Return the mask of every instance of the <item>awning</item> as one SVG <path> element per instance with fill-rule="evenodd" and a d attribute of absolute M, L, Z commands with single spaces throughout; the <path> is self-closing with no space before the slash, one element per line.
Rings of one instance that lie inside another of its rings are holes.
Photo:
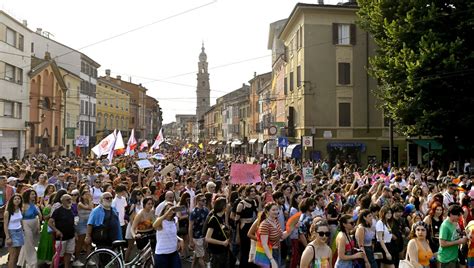
<path fill-rule="evenodd" d="M 285 156 L 291 158 L 301 158 L 301 144 L 297 143 L 296 144 L 292 144 L 288 145 L 288 146 L 285 151 Z"/>
<path fill-rule="evenodd" d="M 253 144 L 259 140 L 257 139 L 250 139 L 248 143 L 251 144 Z"/>
<path fill-rule="evenodd" d="M 420 146 L 426 149 L 435 150 L 440 150 L 442 149 L 442 145 L 440 143 L 433 139 L 413 139 L 411 141 Z"/>
<path fill-rule="evenodd" d="M 236 140 L 231 143 L 231 147 L 234 147 L 242 145 L 242 142 L 240 140 Z"/>
<path fill-rule="evenodd" d="M 258 140 L 258 143 L 264 143 L 268 140 Z"/>
<path fill-rule="evenodd" d="M 210 140 L 212 141 L 209 141 L 208 145 L 213 145 L 214 143 L 214 141 Z"/>
<path fill-rule="evenodd" d="M 232 143 L 232 141 L 227 141 L 226 145 L 227 144 L 228 145 Z"/>
<path fill-rule="evenodd" d="M 265 154 L 269 154 L 273 155 L 275 154 L 276 146 L 276 141 L 268 141 L 264 146 L 262 152 Z"/>

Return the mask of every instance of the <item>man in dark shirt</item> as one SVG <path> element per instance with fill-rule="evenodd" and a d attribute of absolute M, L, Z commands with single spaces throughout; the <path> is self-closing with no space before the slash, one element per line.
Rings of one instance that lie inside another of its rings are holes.
<path fill-rule="evenodd" d="M 188 234 L 190 235 L 189 239 L 191 248 L 194 248 L 194 252 L 193 267 L 196 267 L 198 263 L 201 267 L 205 267 L 204 258 L 204 238 L 203 227 L 206 219 L 209 212 L 208 208 L 204 206 L 206 200 L 205 195 L 201 193 L 195 196 L 195 202 L 196 205 L 190 215 L 189 222 L 189 227 Z"/>
<path fill-rule="evenodd" d="M 51 229 L 55 232 L 56 238 L 56 249 L 61 242 L 61 249 L 60 256 L 64 258 L 64 267 L 71 267 L 71 257 L 74 252 L 75 248 L 74 216 L 74 215 L 71 209 L 72 205 L 72 199 L 70 195 L 66 194 L 61 197 L 62 206 L 55 210 L 54 211 L 48 223 Z"/>

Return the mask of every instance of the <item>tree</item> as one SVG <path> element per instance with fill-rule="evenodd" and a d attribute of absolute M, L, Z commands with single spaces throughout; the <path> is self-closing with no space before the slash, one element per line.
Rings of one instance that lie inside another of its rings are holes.
<path fill-rule="evenodd" d="M 436 137 L 443 146 L 449 159 L 455 159 L 459 148 L 473 148 L 473 136 L 471 128 L 474 124 L 474 1 L 458 0 L 358 0 L 359 8 L 358 14 L 360 27 L 370 33 L 377 46 L 377 54 L 370 58 L 369 72 L 380 83 L 375 93 L 381 102 L 382 107 L 395 122 L 400 132 L 407 136 L 427 136 Z"/>

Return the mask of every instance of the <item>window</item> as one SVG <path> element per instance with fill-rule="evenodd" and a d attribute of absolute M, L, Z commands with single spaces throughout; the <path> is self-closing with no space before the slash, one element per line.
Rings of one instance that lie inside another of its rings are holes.
<path fill-rule="evenodd" d="M 13 82 L 15 81 L 15 67 L 9 64 L 5 63 L 5 80 Z"/>
<path fill-rule="evenodd" d="M 339 103 L 339 126 L 342 127 L 350 127 L 351 125 L 351 104 L 349 103 Z"/>
<path fill-rule="evenodd" d="M 18 37 L 18 49 L 22 51 L 24 50 L 24 39 L 23 35 L 19 34 Z"/>
<path fill-rule="evenodd" d="M 102 122 L 101 118 L 101 114 L 99 113 L 97 117 L 97 124 L 99 127 L 100 129 L 101 125 L 101 120 Z"/>
<path fill-rule="evenodd" d="M 84 134 L 84 121 L 80 121 L 80 135 L 83 136 Z"/>
<path fill-rule="evenodd" d="M 95 118 L 96 114 L 96 104 L 93 104 L 92 108 L 93 106 L 92 111 L 92 116 L 94 116 Z"/>
<path fill-rule="evenodd" d="M 290 91 L 293 91 L 294 89 L 294 83 L 293 72 L 290 72 L 290 80 L 289 85 Z"/>
<path fill-rule="evenodd" d="M 81 62 L 81 72 L 85 73 L 85 63 L 83 62 Z"/>
<path fill-rule="evenodd" d="M 85 122 L 84 120 L 85 129 L 84 132 L 86 136 L 89 136 L 90 131 L 89 126 L 89 122 Z"/>
<path fill-rule="evenodd" d="M 85 115 L 89 115 L 89 103 L 88 102 L 84 102 L 85 109 L 84 113 Z"/>
<path fill-rule="evenodd" d="M 54 145 L 57 146 L 59 141 L 59 131 L 57 126 L 55 126 L 54 133 Z"/>
<path fill-rule="evenodd" d="M 80 114 L 84 115 L 85 108 L 84 107 L 84 102 L 82 99 L 81 101 Z"/>
<path fill-rule="evenodd" d="M 66 127 L 70 127 L 70 113 L 67 113 L 66 116 Z"/>
<path fill-rule="evenodd" d="M 31 42 L 31 53 L 34 53 L 34 42 Z"/>
<path fill-rule="evenodd" d="M 302 83 L 301 78 L 301 66 L 297 66 L 297 87 L 300 87 L 301 85 L 301 81 Z"/>
<path fill-rule="evenodd" d="M 288 79 L 286 76 L 284 79 L 284 94 L 287 95 L 288 93 Z"/>
<path fill-rule="evenodd" d="M 4 101 L 3 103 L 4 107 L 4 111 L 3 115 L 6 117 L 13 117 L 14 113 L 14 109 L 13 111 L 14 106 L 13 102 Z"/>
<path fill-rule="evenodd" d="M 35 125 L 31 125 L 30 128 L 30 147 L 34 147 L 35 143 Z"/>
<path fill-rule="evenodd" d="M 356 41 L 356 29 L 355 24 L 342 24 L 334 23 L 333 26 L 333 44 L 347 45 L 352 44 L 350 45 L 355 45 Z"/>
<path fill-rule="evenodd" d="M 350 63 L 346 63 L 340 62 L 338 64 L 338 84 L 343 85 L 347 85 L 351 84 Z"/>
<path fill-rule="evenodd" d="M 7 27 L 6 30 L 6 43 L 7 43 L 12 46 L 16 47 L 16 32 L 13 30 Z"/>

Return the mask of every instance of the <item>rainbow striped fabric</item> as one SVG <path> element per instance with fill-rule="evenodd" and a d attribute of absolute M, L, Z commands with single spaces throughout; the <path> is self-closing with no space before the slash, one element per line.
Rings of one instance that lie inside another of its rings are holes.
<path fill-rule="evenodd" d="M 255 256 L 255 264 L 263 268 L 269 268 L 271 267 L 271 263 L 270 260 L 265 253 L 260 237 L 260 235 L 257 231 L 256 255 Z M 272 254 L 272 247 L 268 242 L 269 251 L 270 249 L 270 254 Z"/>

